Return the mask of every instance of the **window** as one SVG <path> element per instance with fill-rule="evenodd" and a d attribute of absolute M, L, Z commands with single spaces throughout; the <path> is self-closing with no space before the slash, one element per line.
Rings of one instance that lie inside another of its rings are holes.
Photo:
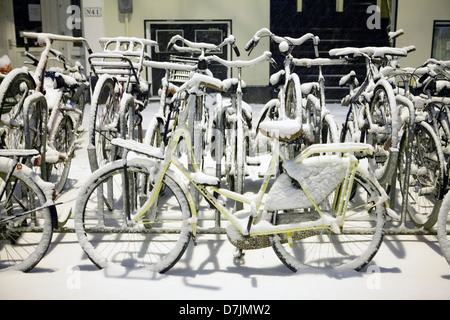
<path fill-rule="evenodd" d="M 431 57 L 440 60 L 450 60 L 450 21 L 435 21 L 434 24 L 433 37 L 432 52 Z"/>
<path fill-rule="evenodd" d="M 184 31 L 182 30 L 177 29 L 174 29 L 170 30 L 156 30 L 156 40 L 158 43 L 158 45 L 160 53 L 167 53 L 168 51 L 168 46 L 169 42 L 173 36 L 178 35 L 184 36 Z M 178 45 L 183 46 L 183 44 L 182 43 L 178 43 Z M 173 52 L 177 52 L 174 49 Z"/>
<path fill-rule="evenodd" d="M 215 44 L 217 45 L 221 43 L 224 39 L 222 30 L 218 30 L 212 29 L 206 30 L 199 29 L 195 30 L 195 42 L 202 42 Z M 213 53 L 222 53 L 221 49 L 214 52 L 210 52 Z"/>

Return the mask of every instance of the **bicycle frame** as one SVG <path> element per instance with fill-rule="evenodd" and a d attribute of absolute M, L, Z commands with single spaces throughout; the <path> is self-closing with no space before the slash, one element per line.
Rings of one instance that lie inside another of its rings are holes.
<path fill-rule="evenodd" d="M 244 236 L 268 235 L 272 234 L 315 229 L 313 230 L 326 229 L 338 233 L 348 213 L 343 209 L 345 204 L 349 201 L 355 175 L 358 168 L 358 159 L 349 155 L 347 171 L 334 200 L 335 207 L 339 213 L 338 217 L 334 218 L 319 210 L 318 204 L 314 202 L 312 195 L 307 194 L 312 206 L 316 208 L 321 217 L 319 220 L 277 226 L 269 224 L 253 225 L 253 220 L 261 218 L 262 213 L 260 208 L 270 180 L 276 173 L 280 157 L 278 153 L 274 153 L 267 172 L 256 197 L 247 197 L 238 193 L 217 187 L 218 178 L 206 176 L 199 171 L 199 167 L 195 161 L 190 143 L 191 136 L 185 120 L 189 112 L 189 106 L 192 101 L 187 101 L 180 113 L 177 126 L 156 175 L 153 189 L 146 202 L 133 217 L 129 217 L 131 223 L 136 223 L 156 202 L 159 195 L 164 177 L 172 165 L 189 180 L 192 185 L 203 195 L 207 202 L 213 205 Z M 328 145 L 315 145 L 308 148 L 295 161 L 300 163 L 312 155 L 318 153 L 336 153 L 371 152 L 371 147 L 364 144 L 332 144 Z M 242 218 L 237 217 L 235 213 L 227 209 L 218 199 L 216 194 L 252 206 L 246 217 Z M 194 171 L 188 171 L 174 154 L 181 137 L 187 142 L 189 160 L 192 164 Z M 196 217 L 195 205 L 192 201 L 192 197 L 188 197 L 193 216 Z M 379 201 L 385 202 L 387 197 L 382 197 Z"/>

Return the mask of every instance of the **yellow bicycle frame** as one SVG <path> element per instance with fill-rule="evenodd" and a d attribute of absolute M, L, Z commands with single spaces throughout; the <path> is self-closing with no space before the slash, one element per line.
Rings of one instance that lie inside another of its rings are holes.
<path fill-rule="evenodd" d="M 346 208 L 350 198 L 354 180 L 358 167 L 358 160 L 350 153 L 357 152 L 371 153 L 370 145 L 362 144 L 353 144 L 352 146 L 345 144 L 315 145 L 308 148 L 297 157 L 296 162 L 299 163 L 314 154 L 326 153 L 347 154 L 350 159 L 346 175 L 335 196 L 334 206 L 337 211 L 337 218 L 325 217 L 306 189 L 301 186 L 306 195 L 321 217 L 320 220 L 282 225 L 274 225 L 268 229 L 259 230 L 253 226 L 249 228 L 257 214 L 262 203 L 263 198 L 271 178 L 275 176 L 280 157 L 279 153 L 274 153 L 258 194 L 254 197 L 250 197 L 225 189 L 214 186 L 200 184 L 195 181 L 189 173 L 191 173 L 174 155 L 181 136 L 185 139 L 188 150 L 188 158 L 196 173 L 200 170 L 194 158 L 190 134 L 185 120 L 187 113 L 184 107 L 174 125 L 176 129 L 170 140 L 165 156 L 157 173 L 153 190 L 149 198 L 134 218 L 135 222 L 146 213 L 156 202 L 161 189 L 163 180 L 172 164 L 189 180 L 192 185 L 196 187 L 209 203 L 213 205 L 239 231 L 246 236 L 264 235 L 282 233 L 288 233 L 297 231 L 315 229 L 328 229 L 336 233 L 340 233 L 339 220 L 341 227 L 346 215 Z M 225 197 L 252 206 L 249 220 L 245 223 L 222 205 L 214 193 L 219 194 Z M 190 193 L 186 192 L 192 215 L 197 218 L 196 206 Z M 382 197 L 378 203 L 373 204 L 373 207 L 387 200 Z M 194 235 L 196 235 L 196 219 L 194 219 Z"/>

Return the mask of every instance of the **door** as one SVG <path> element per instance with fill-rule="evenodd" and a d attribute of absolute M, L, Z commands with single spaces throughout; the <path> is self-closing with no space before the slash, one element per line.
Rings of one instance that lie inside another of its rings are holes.
<path fill-rule="evenodd" d="M 4 55 L 8 55 L 12 63 L 12 67 L 15 68 L 24 66 L 26 61 L 31 61 L 25 55 L 25 44 L 21 33 L 25 31 L 32 32 L 45 32 L 63 35 L 67 35 L 79 37 L 82 36 L 82 29 L 81 25 L 69 29 L 68 19 L 73 18 L 73 11 L 69 8 L 77 7 L 81 9 L 81 0 L 0 0 L 0 29 L 5 31 L 0 36 L 0 57 Z M 74 44 L 67 42 L 56 41 L 52 47 L 62 52 L 66 57 L 72 61 L 79 61 L 84 64 L 85 49 L 79 44 Z M 42 49 L 35 46 L 31 45 L 29 52 L 38 58 Z M 52 61 L 48 66 L 52 66 Z"/>

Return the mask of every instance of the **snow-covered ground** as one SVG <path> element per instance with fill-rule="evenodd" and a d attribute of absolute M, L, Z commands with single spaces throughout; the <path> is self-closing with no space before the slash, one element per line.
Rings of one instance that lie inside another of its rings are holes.
<path fill-rule="evenodd" d="M 144 299 L 233 300 L 346 299 L 450 299 L 450 267 L 442 256 L 436 236 L 424 236 L 404 235 L 386 236 L 381 248 L 368 268 L 362 272 L 322 273 L 310 269 L 294 274 L 281 264 L 271 248 L 246 252 L 244 264 L 236 265 L 233 260 L 234 248 L 224 235 L 198 235 L 196 248 L 191 244 L 186 253 L 174 268 L 164 275 L 141 271 L 137 272 L 116 273 L 110 270 L 98 270 L 85 256 L 74 233 L 54 234 L 52 245 L 47 255 L 30 273 L 10 272 L 0 273 L 0 299 Z M 80 145 L 73 160 L 68 190 L 57 200 L 65 204 L 57 208 L 62 215 L 73 206 L 79 189 L 90 173 L 86 149 L 86 134 L 80 138 Z M 340 122 L 347 109 L 334 105 L 328 107 Z M 146 124 L 157 109 L 157 104 L 152 104 L 145 113 Z M 260 106 L 255 104 L 253 111 L 255 116 Z"/>

